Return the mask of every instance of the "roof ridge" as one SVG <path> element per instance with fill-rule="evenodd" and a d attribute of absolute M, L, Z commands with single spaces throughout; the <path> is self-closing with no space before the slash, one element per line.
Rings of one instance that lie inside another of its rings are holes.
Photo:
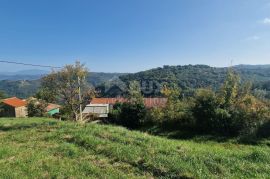
<path fill-rule="evenodd" d="M 9 97 L 11 98 L 2 99 L 5 100 L 14 99 L 18 99 L 20 98 L 14 97 Z M 20 100 L 21 100 L 22 99 L 20 99 Z"/>

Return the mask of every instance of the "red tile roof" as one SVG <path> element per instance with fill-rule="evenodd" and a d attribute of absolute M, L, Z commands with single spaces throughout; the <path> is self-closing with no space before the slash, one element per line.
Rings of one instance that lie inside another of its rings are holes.
<path fill-rule="evenodd" d="M 167 98 L 144 98 L 144 103 L 147 108 L 158 107 L 163 107 L 165 106 L 167 102 Z M 114 105 L 117 101 L 118 102 L 122 103 L 125 102 L 129 101 L 125 98 L 94 98 L 91 100 L 91 104 L 110 104 Z"/>
<path fill-rule="evenodd" d="M 22 100 L 18 98 L 14 97 L 6 99 L 5 98 L 2 102 L 5 104 L 16 108 L 17 107 L 21 107 L 26 105 L 28 103 L 24 100 Z"/>
<path fill-rule="evenodd" d="M 55 104 L 49 103 L 47 107 L 46 106 L 46 110 L 47 112 L 52 110 L 55 109 L 59 108 L 62 106 Z"/>

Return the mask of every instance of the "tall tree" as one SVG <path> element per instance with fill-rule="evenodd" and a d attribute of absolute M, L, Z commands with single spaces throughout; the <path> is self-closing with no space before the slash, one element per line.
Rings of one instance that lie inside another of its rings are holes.
<path fill-rule="evenodd" d="M 227 76 L 225 81 L 221 89 L 219 96 L 220 103 L 226 108 L 229 107 L 234 104 L 237 98 L 238 92 L 239 92 L 240 78 L 233 70 L 232 68 L 228 70 Z"/>
<path fill-rule="evenodd" d="M 137 104 L 143 104 L 143 96 L 141 92 L 141 90 L 140 83 L 137 81 L 132 81 L 131 83 L 130 81 L 128 92 L 128 99 L 130 103 Z"/>
<path fill-rule="evenodd" d="M 50 101 L 60 101 L 63 105 L 64 110 L 68 116 L 76 121 L 82 121 L 83 119 L 81 115 L 81 111 L 83 106 L 89 101 L 91 97 L 95 94 L 93 89 L 87 84 L 86 78 L 89 73 L 87 68 L 82 64 L 78 61 L 73 65 L 67 65 L 59 71 L 53 72 L 44 78 L 43 79 L 41 91 L 43 95 L 43 99 Z"/>

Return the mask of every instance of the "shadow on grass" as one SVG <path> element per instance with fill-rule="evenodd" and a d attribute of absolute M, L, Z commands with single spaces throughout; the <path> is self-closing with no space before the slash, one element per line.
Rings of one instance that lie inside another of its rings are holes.
<path fill-rule="evenodd" d="M 174 126 L 161 126 L 163 127 L 158 126 L 150 127 L 142 129 L 143 132 L 145 132 L 149 133 L 153 135 L 164 137 L 171 139 L 182 140 L 191 140 L 193 141 L 202 143 L 203 142 L 215 142 L 222 143 L 229 142 L 246 145 L 265 145 L 270 147 L 270 121 L 264 124 L 253 133 L 249 134 L 242 134 L 238 136 L 230 136 L 218 134 L 214 133 L 200 132 L 195 128 Z"/>
<path fill-rule="evenodd" d="M 176 129 L 165 127 L 158 127 L 156 126 L 144 131 L 150 133 L 150 134 L 165 137 L 171 139 L 188 140 L 192 140 L 198 142 L 204 142 L 211 141 L 223 143 L 223 142 L 227 142 L 230 140 L 236 139 L 234 137 L 218 135 L 216 134 L 209 134 L 201 133 L 196 130 L 192 128 L 186 128 Z"/>
<path fill-rule="evenodd" d="M 32 128 L 36 128 L 46 125 L 54 125 L 57 123 L 55 122 L 44 122 L 42 123 L 23 124 L 18 124 L 4 125 L 0 125 L 0 131 L 6 131 L 4 132 L 18 130 L 23 130 Z"/>

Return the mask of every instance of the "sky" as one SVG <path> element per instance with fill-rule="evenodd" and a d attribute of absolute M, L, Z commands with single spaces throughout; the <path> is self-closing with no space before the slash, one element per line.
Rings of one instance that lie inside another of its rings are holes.
<path fill-rule="evenodd" d="M 270 64 L 270 0 L 22 0 L 0 0 L 0 60 L 4 60 L 54 66 L 60 66 L 73 63 L 78 60 L 86 64 L 90 71 L 103 72 L 134 72 L 169 65 L 203 64 L 220 67 L 241 64 Z M 15 71 L 34 68 L 0 63 L 0 71 Z"/>

